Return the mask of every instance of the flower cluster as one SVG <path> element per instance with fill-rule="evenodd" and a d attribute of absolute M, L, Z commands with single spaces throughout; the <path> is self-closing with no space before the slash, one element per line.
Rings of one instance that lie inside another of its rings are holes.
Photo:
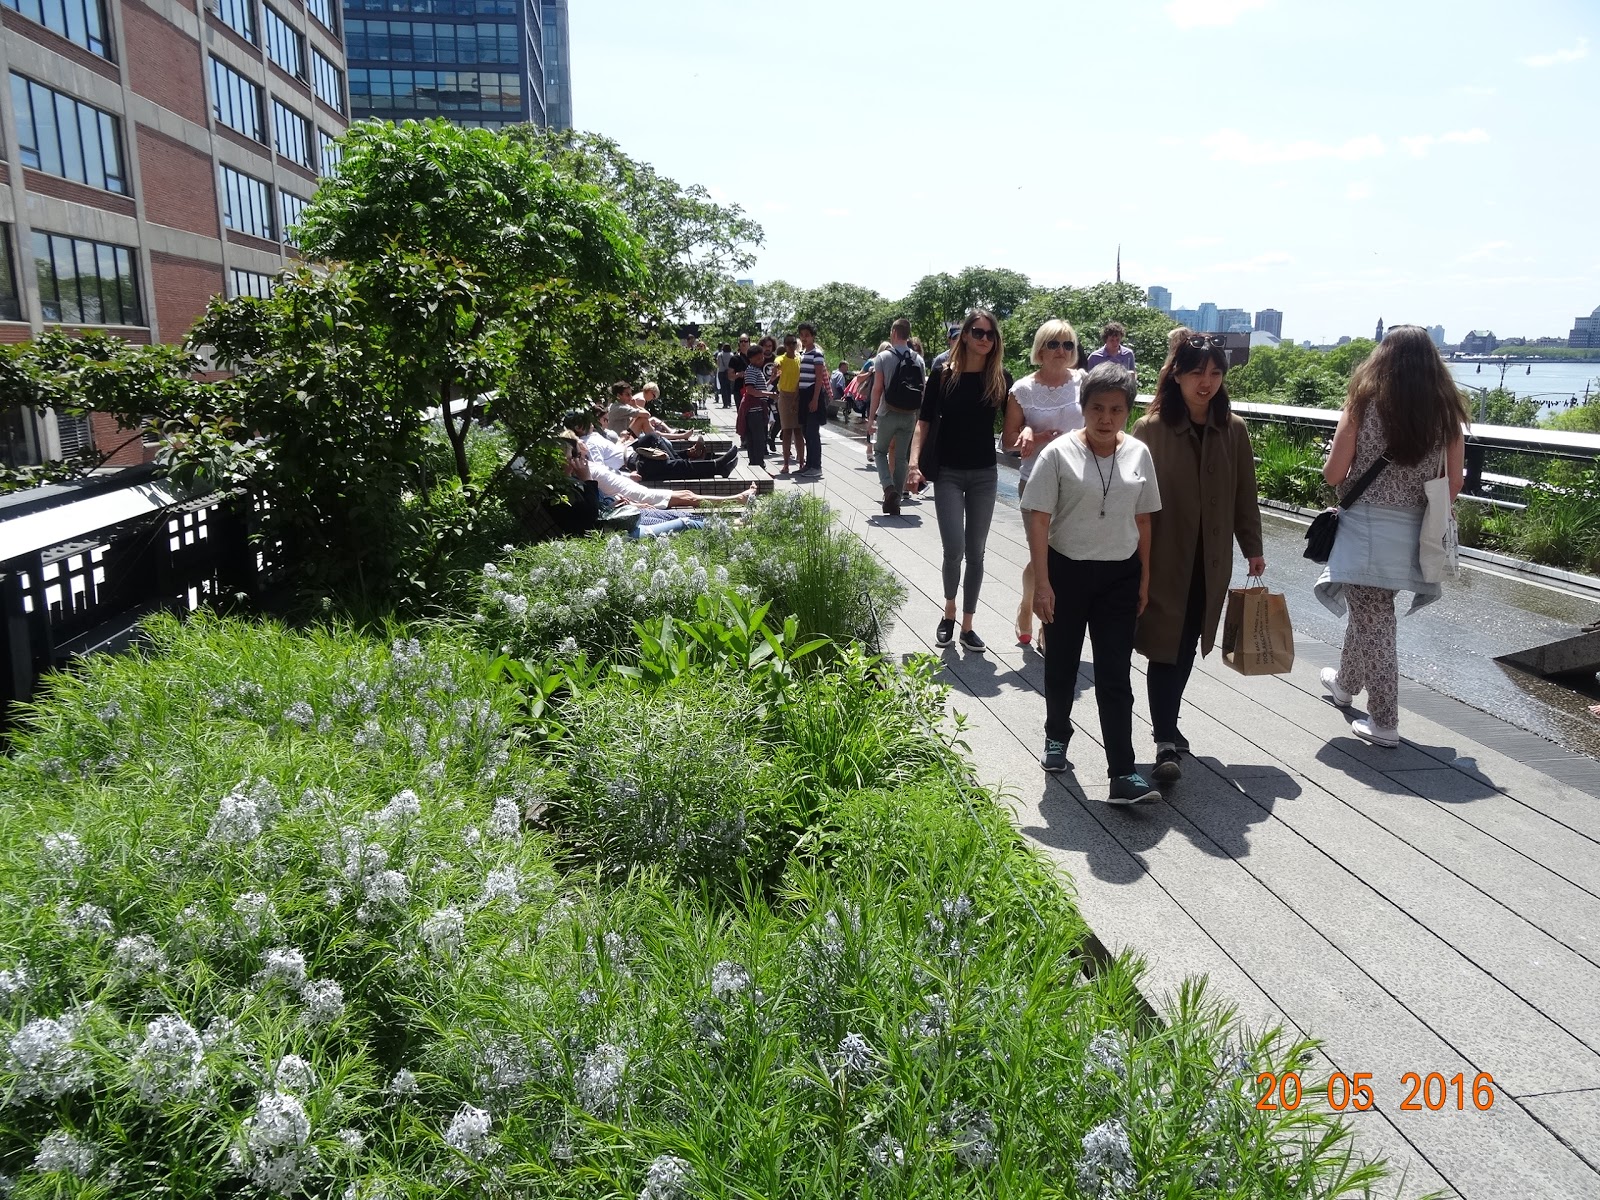
<path fill-rule="evenodd" d="M 453 1118 L 444 1135 L 445 1143 L 466 1157 L 475 1161 L 481 1161 L 491 1156 L 498 1148 L 494 1139 L 490 1137 L 491 1117 L 487 1111 L 470 1105 L 462 1105 Z"/>
<path fill-rule="evenodd" d="M 37 1018 L 31 1020 L 10 1037 L 7 1045 L 9 1069 L 16 1074 L 15 1095 L 19 1100 L 37 1096 L 53 1100 L 90 1086 L 94 1079 L 87 1052 L 77 1044 L 78 1019 L 76 1014 L 68 1014 L 61 1019 Z"/>
<path fill-rule="evenodd" d="M 311 1125 L 303 1104 L 296 1096 L 277 1090 L 260 1094 L 254 1111 L 242 1124 L 243 1141 L 230 1150 L 230 1166 L 258 1187 L 277 1195 L 286 1195 L 299 1190 L 320 1160 L 317 1149 L 309 1144 Z"/>
<path fill-rule="evenodd" d="M 154 1104 L 190 1097 L 201 1091 L 206 1083 L 204 1062 L 205 1045 L 199 1032 L 181 1017 L 168 1013 L 147 1024 L 145 1037 L 131 1057 L 131 1075 L 135 1089 L 146 1102 Z"/>
<path fill-rule="evenodd" d="M 688 1195 L 692 1174 L 689 1164 L 680 1158 L 669 1154 L 663 1154 L 654 1159 L 647 1170 L 645 1186 L 639 1194 L 639 1200 L 681 1200 Z"/>

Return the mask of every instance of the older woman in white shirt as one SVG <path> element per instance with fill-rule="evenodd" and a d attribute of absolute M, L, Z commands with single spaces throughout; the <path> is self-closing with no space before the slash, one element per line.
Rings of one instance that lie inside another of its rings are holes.
<path fill-rule="evenodd" d="M 1025 489 L 1040 450 L 1057 437 L 1084 427 L 1078 389 L 1086 372 L 1073 368 L 1078 359 L 1077 338 L 1072 326 L 1061 318 L 1052 318 L 1041 325 L 1035 334 L 1029 361 L 1037 370 L 1016 382 L 1007 398 L 1002 434 L 1002 449 L 1014 450 L 1021 455 L 1019 493 Z M 1021 601 L 1016 618 L 1016 637 L 1019 644 L 1028 645 L 1031 641 L 1035 582 L 1034 567 L 1031 561 L 1023 568 Z M 1029 523 L 1029 510 L 1022 508 L 1025 531 Z"/>

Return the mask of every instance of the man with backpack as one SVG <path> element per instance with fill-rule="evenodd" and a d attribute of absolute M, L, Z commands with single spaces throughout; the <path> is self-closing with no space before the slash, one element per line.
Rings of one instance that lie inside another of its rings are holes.
<path fill-rule="evenodd" d="M 908 345 L 912 327 L 907 317 L 894 320 L 890 330 L 890 347 L 879 354 L 873 363 L 874 377 L 868 417 L 867 435 L 875 439 L 876 465 L 883 492 L 882 506 L 885 515 L 899 515 L 902 494 L 909 469 L 909 451 L 921 404 L 925 378 L 925 365 L 922 358 Z"/>

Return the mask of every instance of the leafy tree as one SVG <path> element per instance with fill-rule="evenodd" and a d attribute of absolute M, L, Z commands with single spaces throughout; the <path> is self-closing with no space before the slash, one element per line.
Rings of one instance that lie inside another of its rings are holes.
<path fill-rule="evenodd" d="M 894 315 L 890 302 L 876 291 L 845 282 L 832 282 L 804 292 L 799 299 L 797 315 L 799 320 L 808 320 L 816 326 L 819 343 L 833 363 L 842 357 L 855 357 L 876 347 L 887 335 L 888 326 Z"/>
<path fill-rule="evenodd" d="M 1027 277 L 1017 272 L 1001 268 L 967 267 L 957 275 L 941 273 L 927 275 L 916 282 L 899 309 L 911 320 L 914 335 L 920 337 L 926 347 L 944 349 L 946 328 L 962 321 L 969 310 L 975 307 L 988 309 L 1003 321 L 1035 293 Z"/>
<path fill-rule="evenodd" d="M 561 176 L 526 146 L 491 132 L 432 122 L 359 123 L 347 134 L 341 171 L 321 188 L 301 223 L 302 252 L 331 261 L 324 268 L 287 271 L 269 300 L 215 301 L 190 338 L 236 374 L 222 386 L 240 422 L 263 436 L 268 460 L 256 482 L 266 496 L 266 537 L 283 545 L 281 560 L 296 585 L 312 594 L 354 596 L 367 606 L 424 602 L 489 501 L 515 485 L 511 464 L 519 459 L 536 474 L 553 466 L 545 447 L 561 411 L 590 401 L 598 385 L 633 365 L 648 278 L 639 240 L 625 217 L 593 186 Z M 507 431 L 506 459 L 488 478 L 476 477 L 466 448 L 469 427 L 486 415 Z M 442 480 L 431 472 L 423 410 L 439 410 L 454 473 Z"/>
<path fill-rule="evenodd" d="M 1059 317 L 1070 322 L 1086 352 L 1099 344 L 1099 332 L 1106 322 L 1114 320 L 1123 324 L 1127 332 L 1126 344 L 1134 350 L 1139 386 L 1144 393 L 1153 390 L 1160 367 L 1165 358 L 1167 333 L 1176 325 L 1169 317 L 1146 305 L 1142 290 L 1130 283 L 1103 282 L 1086 288 L 1037 289 L 1002 322 L 1009 368 L 1019 376 L 1033 369 L 1027 362 L 1034 333 L 1048 318 Z"/>
<path fill-rule="evenodd" d="M 124 446 L 152 434 L 162 440 L 156 461 L 180 482 L 222 481 L 241 473 L 254 461 L 255 451 L 241 442 L 239 427 L 217 408 L 213 388 L 198 377 L 202 362 L 182 347 L 161 344 L 141 346 L 103 332 L 89 331 L 78 337 L 47 329 L 35 340 L 0 349 L 0 407 L 53 409 L 59 414 L 76 417 L 98 412 L 115 417 L 123 433 L 119 440 L 62 461 L 0 471 L 0 492 L 81 477 L 101 467 Z"/>
<path fill-rule="evenodd" d="M 1324 366 L 1347 380 L 1358 365 L 1371 355 L 1377 344 L 1374 340 L 1366 338 L 1356 338 L 1345 344 L 1323 352 Z"/>
<path fill-rule="evenodd" d="M 653 296 L 670 322 L 722 313 L 729 302 L 730 280 L 754 263 L 754 248 L 763 243 L 763 229 L 737 206 L 717 205 L 702 185 L 683 186 L 623 152 L 616 142 L 597 134 L 568 130 L 543 130 L 530 124 L 508 130 L 507 138 L 553 166 L 560 178 L 597 186 L 628 219 L 643 240 L 643 258 L 653 284 Z"/>

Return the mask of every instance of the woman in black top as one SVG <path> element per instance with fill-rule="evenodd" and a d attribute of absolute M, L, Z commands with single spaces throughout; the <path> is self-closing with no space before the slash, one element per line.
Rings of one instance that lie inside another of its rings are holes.
<path fill-rule="evenodd" d="M 987 310 L 973 309 L 967 314 L 946 364 L 927 379 L 910 455 L 913 466 L 907 482 L 915 490 L 926 476 L 921 468 L 924 443 L 934 420 L 937 475 L 934 503 L 943 547 L 944 614 L 936 629 L 935 645 L 946 647 L 954 640 L 957 584 L 962 583 L 961 645 L 981 654 L 987 647 L 972 627 L 983 577 L 985 549 L 997 494 L 996 428 L 1013 381 L 1004 369 L 999 321 Z"/>

